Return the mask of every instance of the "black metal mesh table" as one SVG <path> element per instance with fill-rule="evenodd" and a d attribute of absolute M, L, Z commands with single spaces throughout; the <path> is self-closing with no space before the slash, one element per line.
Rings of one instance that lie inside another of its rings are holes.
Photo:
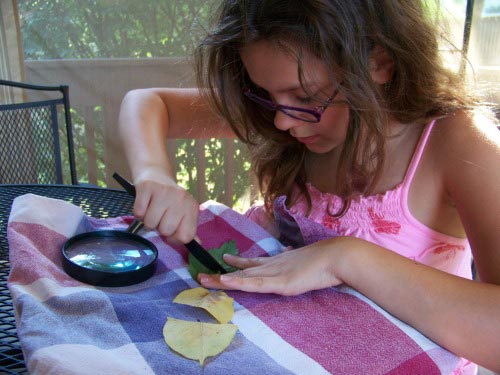
<path fill-rule="evenodd" d="M 132 214 L 133 198 L 123 191 L 103 188 L 66 185 L 0 185 L 0 374 L 22 374 L 27 373 L 24 363 L 23 356 L 16 332 L 14 311 L 10 294 L 7 288 L 7 279 L 9 274 L 8 245 L 6 233 L 8 219 L 13 199 L 18 196 L 29 193 L 64 200 L 82 208 L 87 215 L 99 218 L 111 217 Z"/>

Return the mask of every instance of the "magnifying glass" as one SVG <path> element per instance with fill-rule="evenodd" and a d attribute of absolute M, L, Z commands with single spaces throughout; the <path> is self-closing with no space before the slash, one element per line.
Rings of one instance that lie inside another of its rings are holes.
<path fill-rule="evenodd" d="M 62 264 L 65 272 L 75 279 L 88 284 L 107 287 L 115 287 L 132 285 L 146 280 L 154 274 L 157 265 L 158 251 L 155 245 L 150 241 L 135 233 L 143 226 L 135 221 L 126 231 L 112 230 L 100 230 L 79 234 L 67 240 L 62 247 Z"/>
<path fill-rule="evenodd" d="M 154 274 L 156 268 L 158 253 L 156 246 L 151 242 L 136 234 L 130 232 L 114 230 L 100 230 L 77 235 L 66 241 L 62 248 L 63 262 L 63 268 L 67 274 L 78 280 L 91 285 L 111 287 L 126 286 L 138 283 L 146 280 Z"/>

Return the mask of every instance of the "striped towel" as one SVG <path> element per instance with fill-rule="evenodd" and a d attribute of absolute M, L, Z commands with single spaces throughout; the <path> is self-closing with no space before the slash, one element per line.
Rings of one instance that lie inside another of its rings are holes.
<path fill-rule="evenodd" d="M 147 281 L 132 286 L 111 288 L 89 286 L 66 276 L 61 263 L 61 246 L 71 236 L 86 231 L 104 229 L 125 229 L 133 217 L 97 219 L 86 216 L 78 207 L 63 201 L 27 194 L 14 200 L 8 227 L 11 269 L 8 283 L 13 299 L 17 320 L 17 330 L 29 372 L 35 374 L 267 374 L 450 374 L 457 366 L 460 359 L 434 343 L 412 328 L 387 313 L 365 297 L 346 286 L 315 291 L 294 297 L 238 292 L 228 292 L 235 300 L 235 314 L 232 322 L 238 326 L 238 332 L 229 347 L 218 356 L 208 358 L 203 369 L 197 361 L 188 360 L 171 351 L 164 341 L 161 330 L 168 317 L 188 320 L 214 322 L 204 310 L 173 303 L 174 297 L 183 290 L 198 286 L 186 270 L 187 251 L 181 246 L 171 246 L 155 230 L 143 234 L 159 248 L 159 262 L 155 275 Z M 252 221 L 223 205 L 210 201 L 201 205 L 198 234 L 205 248 L 214 248 L 234 239 L 242 256 L 271 256 L 283 250 L 283 246 Z"/>

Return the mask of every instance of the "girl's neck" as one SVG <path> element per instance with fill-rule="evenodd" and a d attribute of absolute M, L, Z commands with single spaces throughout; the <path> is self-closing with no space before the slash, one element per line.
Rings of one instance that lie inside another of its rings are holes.
<path fill-rule="evenodd" d="M 319 154 L 308 152 L 305 159 L 305 165 L 307 180 L 310 183 L 322 192 L 336 194 L 335 188 L 336 184 L 336 176 L 341 154 L 341 147 L 339 146 L 327 153 Z"/>
<path fill-rule="evenodd" d="M 382 193 L 393 188 L 403 180 L 424 126 L 423 125 L 413 124 L 402 124 L 392 120 L 388 127 L 388 135 L 386 141 L 386 161 L 381 178 L 374 192 L 375 194 Z M 309 152 L 306 156 L 305 165 L 307 176 L 307 181 L 321 191 L 326 193 L 337 194 L 336 187 L 336 177 L 342 151 L 342 145 L 327 153 L 321 154 L 317 154 Z"/>

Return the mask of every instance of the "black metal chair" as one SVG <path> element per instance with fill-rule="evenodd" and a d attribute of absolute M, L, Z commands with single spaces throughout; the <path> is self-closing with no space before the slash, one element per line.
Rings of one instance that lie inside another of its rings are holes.
<path fill-rule="evenodd" d="M 0 104 L 0 183 L 5 184 L 19 183 L 50 184 L 62 184 L 70 180 L 73 185 L 78 184 L 75 163 L 72 127 L 69 99 L 69 89 L 67 85 L 53 86 L 43 86 L 10 81 L 0 80 L 0 96 L 3 100 Z M 62 149 L 60 140 L 65 138 L 67 147 Z"/>

